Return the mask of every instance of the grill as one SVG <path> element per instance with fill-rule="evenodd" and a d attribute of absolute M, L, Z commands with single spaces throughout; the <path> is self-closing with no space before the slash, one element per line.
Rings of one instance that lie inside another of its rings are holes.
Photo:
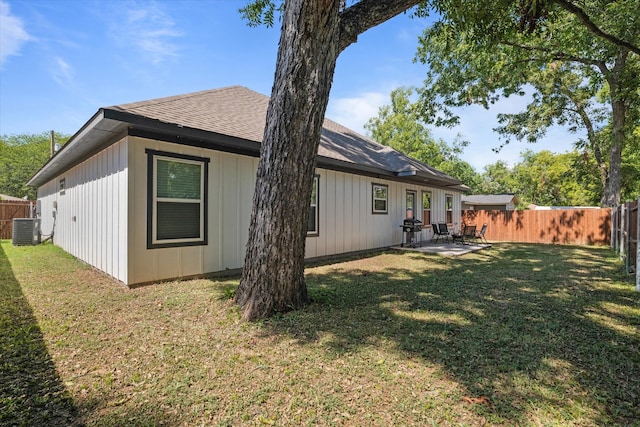
<path fill-rule="evenodd" d="M 417 238 L 419 237 L 422 230 L 423 223 L 419 220 L 414 218 L 408 218 L 410 219 L 405 219 L 400 227 L 402 227 L 404 235 L 404 240 L 401 246 L 403 247 L 405 244 L 412 247 L 416 247 L 419 243 Z"/>

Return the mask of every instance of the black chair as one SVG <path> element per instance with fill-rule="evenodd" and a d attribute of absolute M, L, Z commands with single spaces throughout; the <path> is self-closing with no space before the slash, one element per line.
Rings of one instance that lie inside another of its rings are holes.
<path fill-rule="evenodd" d="M 484 235 L 488 227 L 488 223 L 484 223 L 481 228 L 480 231 L 476 231 L 476 235 L 475 236 L 478 241 L 479 238 L 480 242 L 484 242 L 485 244 L 489 244 L 489 243 L 485 237 Z"/>
<path fill-rule="evenodd" d="M 441 229 L 442 224 L 431 223 L 431 227 L 432 225 L 433 235 L 431 241 L 433 241 L 438 242 L 441 237 L 443 237 L 448 240 L 450 239 L 450 236 L 447 229 L 446 224 L 444 224 L 444 232 L 442 228 Z"/>
<path fill-rule="evenodd" d="M 463 244 L 467 243 L 468 244 L 472 240 L 477 240 L 476 233 L 476 228 L 478 228 L 474 225 L 465 225 L 464 228 L 461 238 Z"/>
<path fill-rule="evenodd" d="M 445 223 L 440 223 L 438 224 L 432 223 L 432 227 L 434 231 L 434 237 L 437 236 L 436 241 L 436 242 L 442 237 L 446 239 L 447 241 L 452 240 L 452 236 L 448 229 L 447 224 Z"/>

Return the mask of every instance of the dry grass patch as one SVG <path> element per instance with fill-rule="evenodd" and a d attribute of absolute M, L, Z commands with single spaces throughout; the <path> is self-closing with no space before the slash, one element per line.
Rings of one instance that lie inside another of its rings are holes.
<path fill-rule="evenodd" d="M 522 245 L 499 245 L 491 250 L 455 259 L 408 253 L 390 253 L 307 269 L 309 291 L 315 302 L 307 308 L 258 323 L 244 323 L 230 299 L 238 279 L 177 281 L 129 290 L 50 245 L 24 249 L 2 241 L 0 256 L 3 332 L 15 332 L 11 317 L 22 316 L 25 329 L 42 331 L 21 340 L 3 339 L 3 364 L 0 373 L 0 423 L 66 425 L 70 423 L 93 425 L 379 425 L 631 425 L 640 418 L 640 339 L 638 335 L 640 298 L 607 248 Z M 46 384 L 22 382 L 16 372 L 41 371 Z M 15 354 L 27 351 L 40 356 L 36 367 Z M 9 306 L 18 299 L 24 302 L 20 314 Z M 4 378 L 11 378 L 13 386 L 7 387 Z M 26 399 L 27 391 L 39 399 Z"/>

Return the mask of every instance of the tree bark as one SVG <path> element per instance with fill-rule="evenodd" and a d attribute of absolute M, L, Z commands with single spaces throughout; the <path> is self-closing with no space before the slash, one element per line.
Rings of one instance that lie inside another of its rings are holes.
<path fill-rule="evenodd" d="M 621 88 L 620 82 L 624 77 L 626 71 L 626 62 L 629 51 L 622 48 L 611 71 L 605 75 L 609 85 L 612 111 L 612 125 L 611 146 L 609 150 L 609 170 L 601 201 L 601 206 L 606 207 L 615 207 L 620 203 L 621 197 L 622 175 L 621 167 L 622 161 L 622 150 L 625 144 L 626 132 L 625 132 L 627 109 L 627 100 L 626 94 Z"/>
<path fill-rule="evenodd" d="M 416 4 L 416 0 L 400 0 L 381 2 L 377 0 L 363 0 L 340 13 L 340 0 L 290 0 L 285 3 L 274 85 L 272 91 L 258 167 L 249 234 L 242 277 L 235 298 L 242 310 L 244 320 L 254 320 L 267 317 L 275 313 L 299 308 L 309 303 L 304 276 L 305 243 L 315 162 L 323 122 L 337 58 L 341 51 L 356 40 L 359 33 L 390 18 Z"/>
<path fill-rule="evenodd" d="M 308 300 L 304 274 L 304 256 L 306 232 L 316 155 L 337 57 L 338 15 L 339 0 L 295 0 L 286 2 L 278 54 L 275 79 L 267 114 L 267 119 L 258 168 L 249 235 L 242 277 L 235 300 L 243 308 L 243 318 L 250 320 L 267 317 L 274 313 L 304 306 Z"/>

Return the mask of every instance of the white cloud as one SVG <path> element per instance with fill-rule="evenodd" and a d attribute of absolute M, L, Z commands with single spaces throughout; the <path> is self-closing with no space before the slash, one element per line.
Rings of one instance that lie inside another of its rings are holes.
<path fill-rule="evenodd" d="M 51 70 L 52 76 L 55 81 L 61 86 L 66 87 L 73 82 L 73 78 L 74 72 L 73 68 L 65 61 L 61 57 L 57 57 L 53 59 L 53 66 Z"/>
<path fill-rule="evenodd" d="M 357 132 L 365 134 L 364 125 L 369 119 L 378 115 L 378 109 L 384 105 L 390 103 L 390 92 L 364 92 L 354 97 L 331 99 L 327 109 L 327 117 Z"/>
<path fill-rule="evenodd" d="M 476 170 L 481 171 L 487 165 L 501 160 L 512 166 L 521 161 L 521 153 L 527 150 L 538 152 L 542 150 L 548 150 L 555 153 L 562 153 L 573 150 L 573 143 L 582 135 L 569 133 L 565 128 L 554 126 L 549 129 L 544 137 L 535 143 L 529 143 L 512 139 L 509 144 L 504 145 L 497 153 L 493 151 L 501 146 L 504 142 L 493 129 L 499 125 L 497 118 L 497 113 L 513 113 L 524 111 L 527 105 L 531 100 L 531 95 L 502 99 L 487 110 L 479 105 L 473 105 L 457 109 L 456 113 L 460 115 L 460 125 L 453 128 L 431 127 L 434 136 L 450 143 L 454 140 L 455 136 L 459 134 L 470 143 L 466 148 L 461 158 L 471 164 Z"/>
<path fill-rule="evenodd" d="M 10 55 L 19 55 L 22 45 L 31 39 L 31 38 L 24 28 L 22 20 L 11 14 L 9 4 L 0 0 L 0 21 L 3 25 L 0 25 L 0 66 L 4 65 L 5 62 Z"/>
<path fill-rule="evenodd" d="M 112 20 L 110 24 L 110 33 L 121 46 L 134 46 L 145 59 L 155 65 L 159 64 L 170 59 L 178 56 L 179 48 L 173 41 L 177 38 L 182 37 L 183 33 L 175 29 L 175 21 L 155 2 L 145 2 L 141 3 L 131 2 L 128 8 L 121 8 L 122 4 L 118 2 L 118 11 L 112 15 Z"/>
<path fill-rule="evenodd" d="M 521 161 L 521 153 L 528 149 L 535 151 L 547 150 L 557 153 L 563 153 L 572 149 L 572 143 L 578 139 L 580 135 L 571 134 L 561 127 L 555 126 L 550 129 L 545 137 L 535 144 L 530 144 L 514 140 L 505 146 L 497 153 L 492 150 L 502 145 L 498 134 L 492 130 L 498 125 L 497 113 L 512 113 L 523 111 L 530 100 L 530 95 L 523 97 L 513 97 L 501 100 L 488 110 L 478 105 L 460 108 L 456 111 L 460 116 L 460 125 L 452 128 L 429 126 L 435 138 L 441 139 L 450 144 L 459 136 L 470 142 L 460 157 L 471 164 L 480 173 L 486 165 L 502 160 L 511 166 Z M 390 104 L 390 94 L 394 87 L 390 86 L 388 91 L 377 91 L 363 92 L 352 97 L 330 99 L 327 111 L 327 117 L 357 132 L 365 134 L 364 125 L 369 119 L 378 115 L 378 110 L 381 106 Z"/>

